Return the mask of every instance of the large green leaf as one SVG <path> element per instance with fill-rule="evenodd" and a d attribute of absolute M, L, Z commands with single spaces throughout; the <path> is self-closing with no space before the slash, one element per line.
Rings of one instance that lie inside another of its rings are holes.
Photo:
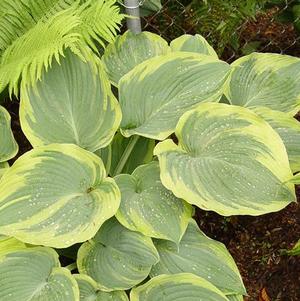
<path fill-rule="evenodd" d="M 1 106 L 0 107 L 0 162 L 4 162 L 12 158 L 17 154 L 18 150 L 18 146 L 14 138 L 11 128 L 11 118 L 9 114 L 5 108 Z"/>
<path fill-rule="evenodd" d="M 140 15 L 143 16 L 147 16 L 154 13 L 155 12 L 157 12 L 162 9 L 162 7 L 161 0 L 144 0 L 141 2 L 142 4 L 140 7 Z"/>
<path fill-rule="evenodd" d="M 121 193 L 121 204 L 116 216 L 121 224 L 131 230 L 140 232 L 147 236 L 174 241 L 175 243 L 179 243 L 187 227 L 190 218 L 192 214 L 192 207 L 185 202 L 175 197 L 172 192 L 166 189 L 162 184 L 160 180 L 160 171 L 158 162 L 153 162 L 139 167 L 130 175 L 124 174 L 115 177 L 116 182 L 120 189 Z"/>
<path fill-rule="evenodd" d="M 137 66 L 120 80 L 119 86 L 120 102 L 123 114 L 123 118 L 121 124 L 121 131 L 124 136 L 128 137 L 135 134 L 155 139 L 162 140 L 169 136 L 174 130 L 177 123 L 181 115 L 185 112 L 195 107 L 202 102 L 215 101 L 219 101 L 223 91 L 223 86 L 228 76 L 230 69 L 229 65 L 210 56 L 193 53 L 181 52 L 174 52 L 169 54 L 151 59 Z"/>
<path fill-rule="evenodd" d="M 83 244 L 79 250 L 78 254 L 77 265 L 80 273 L 87 274 L 97 281 L 99 285 L 107 290 L 121 290 L 128 289 L 136 285 L 142 281 L 148 276 L 152 266 L 158 262 L 158 254 L 152 242 L 151 238 L 144 236 L 140 233 L 131 231 L 124 227 L 113 217 L 103 225 L 93 239 Z"/>
<path fill-rule="evenodd" d="M 0 235 L 0 257 L 8 253 L 17 249 L 19 249 L 18 250 L 27 248 L 25 243 L 22 242 L 12 237 L 8 237 L 6 236 Z"/>
<path fill-rule="evenodd" d="M 298 173 L 292 177 L 289 181 L 291 183 L 298 185 L 300 185 L 300 172 Z"/>
<path fill-rule="evenodd" d="M 9 164 L 6 162 L 0 162 L 0 179 L 8 169 L 9 168 Z"/>
<path fill-rule="evenodd" d="M 287 151 L 292 171 L 295 172 L 300 170 L 300 123 L 294 118 L 285 113 L 279 112 L 281 111 L 276 111 L 269 109 L 265 107 L 259 107 L 255 109 L 255 112 L 267 121 L 272 127 L 280 136 L 283 141 Z"/>
<path fill-rule="evenodd" d="M 197 301 L 201 300 L 206 301 L 229 301 L 224 294 L 208 281 L 195 275 L 187 273 L 180 273 L 182 274 L 168 275 L 161 275 L 154 278 L 145 284 L 136 288 L 132 289 L 130 301 L 157 301 L 161 300 L 166 301 Z"/>
<path fill-rule="evenodd" d="M 108 175 L 110 171 L 111 166 L 112 154 L 112 148 L 110 143 L 107 147 L 99 149 L 98 150 L 94 152 L 97 156 L 101 158 L 105 167 L 106 173 Z"/>
<path fill-rule="evenodd" d="M 97 284 L 93 279 L 86 275 L 76 274 L 74 276 L 78 284 L 80 292 L 80 301 L 128 301 L 128 297 L 124 291 L 119 291 L 107 292 L 100 290 Z"/>
<path fill-rule="evenodd" d="M 191 220 L 187 229 L 178 247 L 172 242 L 161 240 L 156 240 L 155 244 L 160 256 L 160 261 L 153 267 L 150 275 L 153 277 L 163 274 L 192 273 L 206 279 L 226 294 L 245 294 L 246 292 L 240 275 L 237 267 L 233 259 L 223 244 L 207 237 L 198 227 L 195 221 Z"/>
<path fill-rule="evenodd" d="M 228 295 L 226 296 L 229 301 L 244 301 L 244 299 L 242 295 L 239 295 L 236 294 L 232 295 Z"/>
<path fill-rule="evenodd" d="M 294 115 L 300 108 L 300 59 L 298 58 L 285 55 L 266 53 L 253 53 L 239 59 L 232 64 L 233 69 L 226 93 L 227 97 L 232 104 L 251 108 L 259 106 L 263 106 L 268 107 L 274 110 L 282 111 Z"/>
<path fill-rule="evenodd" d="M 217 54 L 204 37 L 198 34 L 194 35 L 185 34 L 173 40 L 170 44 L 172 51 L 179 51 L 194 52 L 214 56 L 212 57 L 218 58 Z"/>
<path fill-rule="evenodd" d="M 61 64 L 54 62 L 51 68 L 48 72 L 44 72 L 41 79 L 34 88 L 22 89 L 21 96 L 20 118 L 22 129 L 30 142 L 34 147 L 54 143 L 74 143 L 87 150 L 94 151 L 109 144 L 113 137 L 120 123 L 121 117 L 120 109 L 117 101 L 110 90 L 110 85 L 99 60 L 97 66 L 84 62 L 73 53 L 67 52 L 66 58 L 62 59 Z"/>
<path fill-rule="evenodd" d="M 60 267 L 58 255 L 53 249 L 42 247 L 26 248 L 16 244 L 14 248 L 12 246 L 5 252 L 0 253 L 0 288 L 0 300 L 11 301 L 18 301 L 22 300 L 31 301 L 79 301 L 79 292 L 78 285 L 68 269 Z M 1 242 L 0 243 L 1 250 Z"/>
<path fill-rule="evenodd" d="M 279 136 L 268 123 L 251 111 L 245 108 L 223 104 L 208 103 L 200 105 L 195 109 L 184 114 L 177 125 L 176 132 L 179 142 L 178 146 L 170 139 L 158 144 L 153 153 L 158 155 L 161 171 L 161 180 L 165 187 L 169 189 L 178 197 L 205 210 L 213 210 L 224 216 L 240 214 L 258 215 L 279 210 L 295 200 L 295 193 L 293 185 L 287 182 L 292 176 L 285 147 Z"/>
<path fill-rule="evenodd" d="M 130 71 L 137 65 L 155 56 L 167 54 L 170 50 L 167 42 L 158 35 L 146 31 L 136 34 L 130 31 L 128 31 L 117 37 L 114 43 L 108 45 L 102 58 L 105 64 L 107 72 L 113 84 L 117 87 L 121 77 Z"/>
<path fill-rule="evenodd" d="M 0 180 L 0 234 L 13 236 L 25 242 L 50 246 L 64 248 L 76 243 L 85 241 L 93 237 L 103 222 L 115 215 L 120 203 L 120 192 L 114 180 L 106 177 L 103 163 L 97 156 L 74 145 L 68 144 L 53 144 L 44 147 L 40 147 L 24 154 L 14 163 Z"/>

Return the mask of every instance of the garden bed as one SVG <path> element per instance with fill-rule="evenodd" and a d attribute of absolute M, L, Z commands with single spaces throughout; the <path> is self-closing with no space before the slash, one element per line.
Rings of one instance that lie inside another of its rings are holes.
<path fill-rule="evenodd" d="M 299 257 L 294 257 L 283 255 L 283 250 L 292 248 L 300 236 L 300 205 L 295 203 L 290 205 L 282 211 L 257 217 L 243 216 L 226 218 L 211 212 L 207 212 L 197 209 L 196 214 L 196 219 L 201 229 L 210 237 L 223 242 L 228 248 L 235 260 L 239 268 L 249 295 L 245 300 L 250 301 L 275 301 L 279 300 L 286 301 L 296 301 L 300 300 L 300 262 Z M 18 111 L 19 105 L 17 101 L 7 101 L 4 105 L 8 110 L 12 117 L 12 128 L 16 139 L 20 147 L 18 155 L 13 160 L 13 161 L 24 152 L 28 151 L 31 147 L 21 130 L 18 115 Z M 298 200 L 300 200 L 300 189 L 297 189 Z"/>

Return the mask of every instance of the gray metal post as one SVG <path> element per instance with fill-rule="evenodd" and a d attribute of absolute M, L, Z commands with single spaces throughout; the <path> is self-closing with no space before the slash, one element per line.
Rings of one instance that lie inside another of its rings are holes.
<path fill-rule="evenodd" d="M 136 34 L 141 32 L 141 28 L 140 11 L 140 0 L 124 0 L 124 5 L 126 10 L 126 14 L 133 17 L 134 18 L 127 18 L 126 22 L 127 24 L 127 28 Z"/>

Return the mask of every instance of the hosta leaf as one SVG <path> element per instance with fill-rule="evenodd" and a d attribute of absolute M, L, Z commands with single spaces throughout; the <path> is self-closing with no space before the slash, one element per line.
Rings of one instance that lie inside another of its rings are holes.
<path fill-rule="evenodd" d="M 17 154 L 18 150 L 18 146 L 15 140 L 10 125 L 11 127 L 11 118 L 8 112 L 7 111 L 4 107 L 0 106 L 0 162 L 4 162 L 7 161 L 12 158 Z"/>
<path fill-rule="evenodd" d="M 139 233 L 131 231 L 124 227 L 113 217 L 103 225 L 93 239 L 83 244 L 79 250 L 77 262 L 79 272 L 90 276 L 97 281 L 99 285 L 107 290 L 123 290 L 131 288 L 139 283 L 147 277 L 152 267 L 158 260 L 158 255 L 150 237 L 146 237 Z"/>
<path fill-rule="evenodd" d="M 237 267 L 233 259 L 223 244 L 209 238 L 200 230 L 195 222 L 191 220 L 187 229 L 178 247 L 172 242 L 161 240 L 156 240 L 155 244 L 160 256 L 160 260 L 153 268 L 150 275 L 154 277 L 161 274 L 192 273 L 206 279 L 226 294 L 245 294 L 245 289 Z"/>
<path fill-rule="evenodd" d="M 155 139 L 162 140 L 169 136 L 174 130 L 177 123 L 181 115 L 188 110 L 193 108 L 202 102 L 215 101 L 219 101 L 222 94 L 224 84 L 227 78 L 230 69 L 229 65 L 210 56 L 193 53 L 179 52 L 174 52 L 167 55 L 154 58 L 146 61 L 136 67 L 121 79 L 119 85 L 120 103 L 123 114 L 123 118 L 121 124 L 121 131 L 124 136 L 128 137 L 135 134 Z"/>
<path fill-rule="evenodd" d="M 283 141 L 287 151 L 292 171 L 295 172 L 300 170 L 300 123 L 293 117 L 281 112 L 272 110 L 264 107 L 259 107 L 255 109 L 255 112 L 267 121 L 272 127 L 280 136 Z"/>
<path fill-rule="evenodd" d="M 52 143 L 72 143 L 91 151 L 104 147 L 110 143 L 119 125 L 121 118 L 121 114 L 119 106 L 110 89 L 110 84 L 99 61 L 96 69 L 94 65 L 84 62 L 73 53 L 67 52 L 66 57 L 61 61 L 61 65 L 54 61 L 50 70 L 43 73 L 42 80 L 38 82 L 34 88 L 22 89 L 20 113 L 20 118 L 22 129 L 30 142 L 35 147 Z"/>
<path fill-rule="evenodd" d="M 142 3 L 141 7 L 140 5 L 140 13 L 141 17 L 147 16 L 152 14 L 155 12 L 157 12 L 162 9 L 162 7 L 161 0 L 144 0 Z"/>
<path fill-rule="evenodd" d="M 208 103 L 200 105 L 194 110 L 188 112 L 181 117 L 176 129 L 176 135 L 179 141 L 178 146 L 170 139 L 158 144 L 153 153 L 158 155 L 161 171 L 161 180 L 165 187 L 169 189 L 178 197 L 205 210 L 212 210 L 224 216 L 240 214 L 258 215 L 279 210 L 295 200 L 295 193 L 293 185 L 287 182 L 292 176 L 285 148 L 283 143 L 279 136 L 268 123 L 254 113 L 245 108 L 223 104 Z"/>
<path fill-rule="evenodd" d="M 147 163 L 151 161 L 153 157 L 153 151 L 155 144 L 154 140 L 142 137 L 139 137 L 132 150 L 129 157 L 126 162 L 122 170 L 122 173 L 132 173 L 135 169 L 137 167 L 142 164 Z M 130 141 L 130 139 L 126 138 L 119 133 L 117 133 L 114 138 L 112 142 L 112 154 L 111 171 L 110 175 L 115 175 L 116 170 L 119 163 L 123 156 Z"/>
<path fill-rule="evenodd" d="M 173 40 L 170 44 L 172 51 L 179 51 L 194 52 L 214 56 L 212 57 L 218 58 L 217 54 L 204 37 L 198 34 L 194 35 L 185 34 Z"/>
<path fill-rule="evenodd" d="M 130 31 L 128 31 L 123 34 L 117 37 L 114 43 L 108 45 L 102 58 L 111 81 L 115 86 L 119 86 L 118 85 L 120 78 L 131 70 L 137 65 L 141 63 L 150 58 L 170 52 L 170 49 L 167 42 L 162 38 L 158 35 L 148 32 L 143 32 L 136 34 Z"/>
<path fill-rule="evenodd" d="M 300 186 L 300 173 L 298 173 L 292 177 L 289 181 L 291 183 L 295 184 L 299 184 Z"/>
<path fill-rule="evenodd" d="M 97 283 L 91 278 L 89 276 L 85 275 L 76 274 L 74 276 L 78 284 L 80 292 L 80 301 L 128 301 L 128 297 L 124 291 L 120 291 L 106 292 L 99 289 Z"/>
<path fill-rule="evenodd" d="M 112 149 L 111 144 L 107 146 L 107 147 L 99 149 L 96 151 L 95 152 L 96 155 L 101 158 L 104 164 L 107 175 L 108 175 L 111 167 L 112 153 Z"/>
<path fill-rule="evenodd" d="M 172 192 L 166 189 L 162 184 L 160 180 L 160 171 L 158 162 L 153 162 L 139 167 L 130 175 L 125 174 L 115 177 L 116 182 L 120 189 L 121 193 L 121 204 L 116 216 L 120 223 L 131 230 L 140 232 L 147 236 L 170 240 L 178 244 L 187 227 L 188 222 L 192 214 L 192 207 L 185 202 L 175 197 Z"/>
<path fill-rule="evenodd" d="M 11 301 L 18 301 L 22 300 L 31 301 L 79 301 L 79 292 L 77 283 L 71 274 L 67 269 L 61 267 L 58 258 L 58 254 L 52 249 L 43 247 L 25 248 L 16 248 L 12 249 L 8 249 L 6 253 L 0 253 L 0 288 L 0 300 Z"/>
<path fill-rule="evenodd" d="M 120 191 L 112 178 L 106 178 L 103 163 L 97 156 L 74 145 L 68 144 L 53 144 L 44 147 L 40 147 L 29 152 L 20 157 L 0 180 L 0 233 L 6 235 L 15 237 L 27 243 L 64 248 L 76 243 L 85 241 L 95 235 L 102 223 L 114 215 L 120 205 Z"/>
<path fill-rule="evenodd" d="M 6 162 L 0 162 L 0 179 L 8 169 L 9 168 L 9 164 Z"/>
<path fill-rule="evenodd" d="M 162 7 L 161 0 L 144 0 L 140 8 L 140 15 L 143 16 L 147 16 L 162 9 Z"/>
<path fill-rule="evenodd" d="M 23 249 L 27 248 L 25 244 L 22 242 L 12 237 L 9 237 L 0 235 L 0 258 L 4 253 L 4 255 L 12 251 L 17 250 Z"/>
<path fill-rule="evenodd" d="M 230 301 L 243 301 L 244 299 L 242 295 L 238 295 L 234 294 L 236 295 L 226 295 L 227 299 Z"/>
<path fill-rule="evenodd" d="M 168 275 L 161 275 L 154 278 L 145 284 L 136 288 L 132 289 L 130 301 L 156 301 L 160 300 L 169 301 L 197 301 L 201 300 L 210 301 L 229 301 L 224 294 L 208 281 L 195 275 L 187 273 L 180 273 L 182 274 Z"/>
<path fill-rule="evenodd" d="M 300 59 L 298 58 L 285 55 L 266 53 L 253 53 L 239 59 L 232 64 L 233 70 L 226 94 L 232 104 L 251 108 L 259 106 L 263 106 L 268 107 L 274 110 L 282 111 L 288 113 L 292 116 L 300 109 Z"/>

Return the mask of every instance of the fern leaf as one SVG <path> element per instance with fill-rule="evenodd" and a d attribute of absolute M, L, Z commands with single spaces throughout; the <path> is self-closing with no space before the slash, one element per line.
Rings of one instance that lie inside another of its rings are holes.
<path fill-rule="evenodd" d="M 18 95 L 19 85 L 32 85 L 41 78 L 42 71 L 49 68 L 53 59 L 59 61 L 60 57 L 64 55 L 65 48 L 68 48 L 84 60 L 93 61 L 95 53 L 98 53 L 97 45 L 104 46 L 106 42 L 112 42 L 118 31 L 123 15 L 119 13 L 119 8 L 115 4 L 116 0 L 3 0 L 3 5 L 0 10 L 0 92 L 8 85 L 10 94 Z"/>
<path fill-rule="evenodd" d="M 101 0 L 96 1 L 92 1 L 88 2 L 88 7 L 83 11 L 81 15 L 82 23 L 80 30 L 80 32 L 88 45 L 95 50 L 96 48 L 94 41 L 98 42 L 100 45 L 104 46 L 103 40 L 110 43 L 114 41 L 115 36 L 123 18 L 123 15 L 120 15 L 118 7 L 114 5 L 116 1 L 112 0 L 105 1 Z"/>
<path fill-rule="evenodd" d="M 62 10 L 67 9 L 77 1 L 73 0 L 7 0 L 1 0 L 0 21 L 0 51 L 4 50 L 16 40 L 16 39 L 24 34 L 33 27 L 43 18 L 49 18 Z"/>

